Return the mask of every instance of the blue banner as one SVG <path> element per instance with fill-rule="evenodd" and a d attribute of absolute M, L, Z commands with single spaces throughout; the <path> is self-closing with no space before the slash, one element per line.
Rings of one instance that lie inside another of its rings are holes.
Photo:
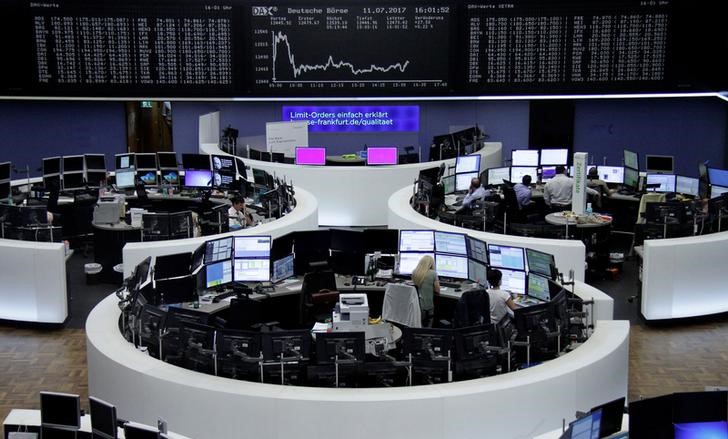
<path fill-rule="evenodd" d="M 419 106 L 411 106 L 282 106 L 282 121 L 297 121 L 304 120 L 308 121 L 310 132 L 389 132 L 393 131 L 406 132 L 419 132 Z"/>

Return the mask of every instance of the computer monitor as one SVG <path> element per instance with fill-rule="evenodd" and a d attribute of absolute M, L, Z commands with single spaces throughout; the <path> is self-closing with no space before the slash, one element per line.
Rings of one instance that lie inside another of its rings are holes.
<path fill-rule="evenodd" d="M 340 229 L 332 228 L 330 231 L 330 236 L 329 249 L 333 251 L 337 251 L 349 253 L 364 253 L 364 243 L 363 239 L 364 237 L 363 232 L 356 230 Z"/>
<path fill-rule="evenodd" d="M 117 188 L 121 189 L 132 188 L 135 186 L 136 171 L 134 167 L 127 168 L 117 169 L 115 173 L 115 179 Z"/>
<path fill-rule="evenodd" d="M 431 230 L 400 230 L 399 248 L 399 252 L 433 252 L 435 249 L 435 243 L 434 232 Z"/>
<path fill-rule="evenodd" d="M 639 162 L 638 153 L 625 149 L 623 151 L 623 162 L 624 166 L 632 169 L 639 170 Z"/>
<path fill-rule="evenodd" d="M 457 191 L 466 191 L 470 188 L 471 182 L 473 178 L 478 178 L 479 176 L 477 172 L 470 173 L 456 174 L 455 189 Z"/>
<path fill-rule="evenodd" d="M 625 406 L 625 398 L 622 397 L 594 407 L 589 411 L 592 413 L 598 410 L 601 410 L 601 424 L 599 438 L 604 438 L 622 430 L 622 422 Z"/>
<path fill-rule="evenodd" d="M 716 438 L 728 438 L 728 422 L 724 421 L 714 421 L 710 422 L 700 422 L 678 423 L 674 423 L 674 439 L 701 439 L 705 438 L 709 439 Z"/>
<path fill-rule="evenodd" d="M 711 168 L 713 167 L 707 169 L 709 181 L 711 185 L 715 185 L 719 186 L 728 187 L 728 170 L 715 168 Z"/>
<path fill-rule="evenodd" d="M 190 273 L 191 259 L 191 253 L 187 252 L 186 252 L 156 256 L 154 263 L 154 279 L 162 279 L 187 275 Z"/>
<path fill-rule="evenodd" d="M 423 256 L 429 256 L 434 258 L 434 253 L 410 252 L 404 252 L 399 254 L 399 261 L 397 271 L 398 274 L 403 275 L 408 275 L 412 274 L 412 273 Z"/>
<path fill-rule="evenodd" d="M 451 194 L 455 192 L 456 190 L 456 176 L 454 175 L 449 175 L 449 176 L 442 177 L 441 182 L 443 186 L 443 190 L 445 195 Z"/>
<path fill-rule="evenodd" d="M 136 168 L 139 170 L 158 170 L 157 157 L 155 153 L 136 153 Z"/>
<path fill-rule="evenodd" d="M 214 288 L 226 285 L 232 282 L 233 279 L 232 260 L 224 260 L 219 262 L 205 266 L 205 285 L 206 289 Z"/>
<path fill-rule="evenodd" d="M 495 268 L 503 268 L 519 270 L 525 270 L 524 253 L 524 249 L 520 247 L 515 247 L 492 244 L 488 244 L 488 250 L 490 265 Z"/>
<path fill-rule="evenodd" d="M 529 273 L 535 273 L 549 278 L 553 278 L 555 273 L 555 261 L 553 255 L 528 248 L 526 248 L 525 251 L 528 265 Z"/>
<path fill-rule="evenodd" d="M 678 175 L 676 177 L 676 183 L 675 192 L 685 195 L 689 195 L 695 197 L 699 197 L 699 191 L 700 183 L 698 178 L 687 177 Z"/>
<path fill-rule="evenodd" d="M 542 166 L 546 166 L 550 165 L 552 166 L 561 165 L 566 166 L 568 162 L 568 149 L 540 149 L 540 159 L 539 164 Z"/>
<path fill-rule="evenodd" d="M 435 269 L 439 276 L 441 276 L 456 279 L 468 279 L 468 258 L 465 256 L 442 254 L 435 254 Z"/>
<path fill-rule="evenodd" d="M 337 361 L 347 360 L 359 362 L 364 362 L 365 358 L 365 332 L 325 332 L 316 334 L 316 356 L 318 364 L 333 364 Z"/>
<path fill-rule="evenodd" d="M 663 192 L 674 193 L 676 184 L 676 176 L 673 174 L 647 174 L 646 181 L 646 190 L 648 191 Z M 659 183 L 659 187 L 651 188 L 650 185 L 654 185 Z"/>
<path fill-rule="evenodd" d="M 487 247 L 486 242 L 466 235 L 467 251 L 468 257 L 484 264 L 488 264 L 487 253 Z"/>
<path fill-rule="evenodd" d="M 5 182 L 0 182 L 0 200 L 4 200 L 10 198 L 11 194 L 11 182 L 9 181 L 3 181 Z"/>
<path fill-rule="evenodd" d="M 639 188 L 639 171 L 636 169 L 625 167 L 624 170 L 624 180 L 623 185 L 631 189 L 636 190 Z"/>
<path fill-rule="evenodd" d="M 236 172 L 236 165 L 233 156 L 219 155 L 211 155 L 212 165 L 212 169 L 226 174 L 234 175 Z"/>
<path fill-rule="evenodd" d="M 424 180 L 434 185 L 437 183 L 440 177 L 440 167 L 432 167 L 430 168 L 423 169 L 418 172 L 418 181 Z"/>
<path fill-rule="evenodd" d="M 528 149 L 526 150 L 512 150 L 511 155 L 511 165 L 514 166 L 537 167 L 539 164 L 539 150 L 532 150 Z"/>
<path fill-rule="evenodd" d="M 234 258 L 270 258 L 271 240 L 271 236 L 236 236 L 234 239 Z"/>
<path fill-rule="evenodd" d="M 195 302 L 198 300 L 197 287 L 198 289 L 197 276 L 191 275 L 186 276 L 156 280 L 154 282 L 154 287 L 155 293 L 158 298 L 159 305 Z"/>
<path fill-rule="evenodd" d="M 63 178 L 63 190 L 73 190 L 82 189 L 86 187 L 84 172 L 77 172 L 65 173 L 64 171 Z"/>
<path fill-rule="evenodd" d="M 63 156 L 63 173 L 70 172 L 81 172 L 85 170 L 84 165 L 84 155 L 77 155 L 75 156 Z"/>
<path fill-rule="evenodd" d="M 511 166 L 511 182 L 516 183 L 521 183 L 523 176 L 527 175 L 531 175 L 531 181 L 536 183 L 538 175 L 536 167 L 527 167 Z"/>
<path fill-rule="evenodd" d="M 674 428 L 672 418 L 673 395 L 669 394 L 656 397 L 631 401 L 629 404 L 629 433 L 630 437 L 649 438 L 653 437 L 666 438 L 674 438 Z"/>
<path fill-rule="evenodd" d="M 311 343 L 311 334 L 309 329 L 303 329 L 299 330 L 289 330 L 261 333 L 263 358 L 267 361 L 280 361 L 281 354 L 285 358 L 295 358 L 299 360 L 305 360 L 310 357 Z"/>
<path fill-rule="evenodd" d="M 456 162 L 456 169 L 455 171 L 457 174 L 464 173 L 480 172 L 480 162 L 481 158 L 480 154 L 472 154 L 474 155 L 461 156 L 457 157 Z"/>
<path fill-rule="evenodd" d="M 367 147 L 367 165 L 396 165 L 398 162 L 398 147 L 387 147 L 383 146 L 381 147 Z"/>
<path fill-rule="evenodd" d="M 647 154 L 649 155 L 645 155 L 645 159 L 646 165 L 645 169 L 647 173 L 661 173 L 672 174 L 674 171 L 674 156 L 655 155 L 651 155 Z"/>
<path fill-rule="evenodd" d="M 105 184 L 107 176 L 106 171 L 86 171 L 86 179 L 88 186 L 93 187 L 99 187 Z"/>
<path fill-rule="evenodd" d="M 180 178 L 179 171 L 175 169 L 161 169 L 160 172 L 160 183 L 164 185 L 173 186 L 180 186 Z"/>
<path fill-rule="evenodd" d="M 116 170 L 125 168 L 136 167 L 135 158 L 135 154 L 131 153 L 125 153 L 121 154 L 115 154 L 115 168 Z"/>
<path fill-rule="evenodd" d="M 40 400 L 41 424 L 45 426 L 80 429 L 80 399 L 79 395 L 63 393 L 40 391 Z"/>
<path fill-rule="evenodd" d="M 526 294 L 537 299 L 547 302 L 550 300 L 549 279 L 543 276 L 538 275 L 534 273 L 529 273 L 527 279 L 527 285 Z"/>
<path fill-rule="evenodd" d="M 177 156 L 175 152 L 157 152 L 157 162 L 160 169 L 177 169 L 178 165 Z"/>
<path fill-rule="evenodd" d="M 185 187 L 198 188 L 211 188 L 213 180 L 212 171 L 208 170 L 196 170 L 185 168 L 184 183 Z"/>
<path fill-rule="evenodd" d="M 440 253 L 446 253 L 467 256 L 466 235 L 459 233 L 436 231 L 434 231 L 435 252 Z"/>
<path fill-rule="evenodd" d="M 157 175 L 157 170 L 137 170 L 137 179 L 143 183 L 145 187 L 154 187 L 158 186 Z"/>
<path fill-rule="evenodd" d="M 294 162 L 298 165 L 313 165 L 322 166 L 326 164 L 326 148 L 322 147 L 296 147 L 295 152 L 295 157 Z"/>
<path fill-rule="evenodd" d="M 516 294 L 521 295 L 526 294 L 526 275 L 525 271 L 519 270 L 513 270 L 502 268 L 497 268 L 502 274 L 501 285 L 500 289 Z"/>
<path fill-rule="evenodd" d="M 713 185 L 711 185 L 710 190 L 710 198 L 712 199 L 720 196 L 723 194 L 728 192 L 728 187 L 724 187 Z"/>
<path fill-rule="evenodd" d="M 135 423 L 128 422 L 124 424 L 124 433 L 125 439 L 160 439 L 160 434 L 159 430 L 153 427 Z"/>
<path fill-rule="evenodd" d="M 601 410 L 597 410 L 596 412 L 591 412 L 587 415 L 570 423 L 568 430 L 569 433 L 566 439 L 600 439 Z"/>
<path fill-rule="evenodd" d="M 210 156 L 206 154 L 182 154 L 182 168 L 186 170 L 188 169 L 197 170 L 211 170 L 211 163 Z"/>
<path fill-rule="evenodd" d="M 55 175 L 61 173 L 61 157 L 51 157 L 49 158 L 43 158 L 42 163 L 43 175 Z"/>
<path fill-rule="evenodd" d="M 479 284 L 479 285 L 487 287 L 487 268 L 486 264 L 477 261 L 472 259 L 468 259 L 468 279 Z"/>
<path fill-rule="evenodd" d="M 618 166 L 598 166 L 597 169 L 599 176 L 599 178 L 607 183 L 620 184 L 624 184 L 624 167 Z"/>
<path fill-rule="evenodd" d="M 292 253 L 284 257 L 273 262 L 273 271 L 271 281 L 276 283 L 291 277 L 295 276 L 295 262 L 294 255 Z"/>
<path fill-rule="evenodd" d="M 231 237 L 224 238 L 208 241 L 205 243 L 206 247 L 205 250 L 204 263 L 209 264 L 221 261 L 227 259 L 231 259 L 233 247 L 233 238 Z"/>
<path fill-rule="evenodd" d="M 491 186 L 501 185 L 505 181 L 511 181 L 510 172 L 510 167 L 502 167 L 498 168 L 489 168 L 487 171 L 487 184 Z"/>
<path fill-rule="evenodd" d="M 395 229 L 365 229 L 363 232 L 363 240 L 365 253 L 370 253 L 379 251 L 383 254 L 395 254 L 398 250 L 399 231 Z"/>
<path fill-rule="evenodd" d="M 453 341 L 454 331 L 450 329 L 420 328 L 411 328 L 406 326 L 402 328 L 404 351 L 405 355 L 412 354 L 414 359 L 425 359 L 430 360 L 433 356 L 440 357 L 447 357 L 450 352 L 453 352 Z"/>
<path fill-rule="evenodd" d="M 89 399 L 89 404 L 91 419 L 91 425 L 93 437 L 100 439 L 117 439 L 117 419 L 115 406 L 96 397 L 90 396 Z"/>
<path fill-rule="evenodd" d="M 549 180 L 556 176 L 556 166 L 542 166 L 541 169 L 541 181 L 544 182 Z"/>
<path fill-rule="evenodd" d="M 106 156 L 103 154 L 84 154 L 85 166 L 87 170 L 105 171 L 107 170 L 106 163 Z"/>
<path fill-rule="evenodd" d="M 234 259 L 234 263 L 233 280 L 236 282 L 266 282 L 270 281 L 270 260 L 266 258 L 246 258 L 244 259 Z"/>

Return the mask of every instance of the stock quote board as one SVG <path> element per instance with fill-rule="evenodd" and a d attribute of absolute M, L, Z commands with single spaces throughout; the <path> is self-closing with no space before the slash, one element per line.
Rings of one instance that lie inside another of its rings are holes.
<path fill-rule="evenodd" d="M 6 0 L 0 4 L 0 43 L 5 63 L 0 72 L 0 96 L 138 97 L 183 98 L 287 97 L 456 96 L 580 93 L 726 90 L 727 71 L 714 60 L 728 53 L 728 37 L 715 5 L 687 0 L 597 0 L 588 2 L 572 0 L 452 1 L 417 3 L 409 0 L 373 2 L 355 0 L 262 2 L 251 0 L 206 1 L 174 0 L 117 2 L 110 0 Z"/>

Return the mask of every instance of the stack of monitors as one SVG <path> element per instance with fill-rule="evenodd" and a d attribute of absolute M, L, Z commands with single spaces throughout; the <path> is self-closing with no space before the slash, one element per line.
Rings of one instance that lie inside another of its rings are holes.
<path fill-rule="evenodd" d="M 11 194 L 11 171 L 12 167 L 11 162 L 4 162 L 0 164 L 0 201 L 10 198 Z"/>
<path fill-rule="evenodd" d="M 270 260 L 271 236 L 236 236 L 234 240 L 234 257 L 233 282 L 266 282 L 270 280 Z"/>
<path fill-rule="evenodd" d="M 180 178 L 176 152 L 157 152 L 157 161 L 160 173 L 160 184 L 166 186 L 179 187 L 180 183 Z"/>
<path fill-rule="evenodd" d="M 448 278 L 460 280 L 464 280 L 469 278 L 468 265 L 468 254 L 465 234 L 437 231 L 434 232 L 435 254 L 435 271 L 441 276 Z"/>
<path fill-rule="evenodd" d="M 480 161 L 481 157 L 478 153 L 473 155 L 463 156 L 459 156 L 456 160 L 455 183 L 455 191 L 468 191 L 472 178 L 478 178 L 480 171 Z"/>
<path fill-rule="evenodd" d="M 708 180 L 710 184 L 710 198 L 715 198 L 719 196 L 724 193 L 728 192 L 728 170 L 721 169 L 715 168 L 707 168 L 708 176 Z"/>
<path fill-rule="evenodd" d="M 227 190 L 232 188 L 236 179 L 237 171 L 236 163 L 233 156 L 217 155 L 213 155 L 212 158 L 213 182 L 212 183 L 213 187 L 218 188 L 223 190 Z"/>
<path fill-rule="evenodd" d="M 624 170 L 623 185 L 628 188 L 634 190 L 638 190 L 639 186 L 639 159 L 637 153 L 624 148 L 623 153 Z"/>
<path fill-rule="evenodd" d="M 488 244 L 489 266 L 499 270 L 502 274 L 501 289 L 517 294 L 522 295 L 526 293 L 526 277 L 524 248 L 492 244 Z"/>
<path fill-rule="evenodd" d="M 324 166 L 326 163 L 326 148 L 322 147 L 296 147 L 295 152 L 295 164 L 300 165 L 307 165 Z"/>
<path fill-rule="evenodd" d="M 398 148 L 395 146 L 382 146 L 378 147 L 367 147 L 367 165 L 394 165 L 398 164 Z"/>
<path fill-rule="evenodd" d="M 85 174 L 84 155 L 76 155 L 74 156 L 63 156 L 62 161 L 62 174 L 63 190 L 72 190 L 83 189 L 85 186 Z"/>
<path fill-rule="evenodd" d="M 401 230 L 399 237 L 399 262 L 397 272 L 402 275 L 410 275 L 413 271 L 423 256 L 429 256 L 434 258 L 435 242 L 434 231 L 430 230 Z"/>
<path fill-rule="evenodd" d="M 468 255 L 468 278 L 482 286 L 487 286 L 487 269 L 488 259 L 486 242 L 467 236 L 466 239 Z"/>
<path fill-rule="evenodd" d="M 158 171 L 157 155 L 154 153 L 135 153 L 135 159 L 137 174 L 137 179 L 143 183 L 145 187 L 154 187 L 158 186 L 157 169 Z"/>

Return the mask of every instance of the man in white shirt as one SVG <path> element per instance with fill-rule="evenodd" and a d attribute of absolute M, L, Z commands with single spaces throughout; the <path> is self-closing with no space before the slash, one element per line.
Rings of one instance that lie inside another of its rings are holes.
<path fill-rule="evenodd" d="M 231 199 L 232 206 L 228 209 L 229 226 L 230 230 L 237 230 L 252 225 L 253 222 L 251 214 L 246 211 L 244 199 L 240 197 L 235 197 Z"/>
<path fill-rule="evenodd" d="M 489 191 L 482 187 L 482 186 L 478 177 L 471 179 L 471 184 L 467 194 L 465 196 L 462 201 L 462 206 L 455 212 L 458 214 L 469 212 L 472 208 L 472 204 L 474 201 L 481 200 L 489 195 L 490 191 Z"/>
<path fill-rule="evenodd" d="M 544 185 L 544 203 L 553 210 L 565 210 L 569 209 L 572 201 L 573 183 L 573 179 L 565 175 L 565 166 L 556 166 L 555 171 L 555 176 Z M 598 196 L 598 192 L 590 188 L 586 188 L 587 193 L 593 195 Z"/>
<path fill-rule="evenodd" d="M 487 273 L 487 279 L 490 286 L 488 290 L 490 305 L 490 315 L 491 323 L 495 324 L 501 321 L 505 315 L 512 315 L 512 311 L 518 308 L 518 307 L 513 301 L 509 293 L 500 289 L 502 277 L 502 272 L 496 269 L 489 269 Z"/>

